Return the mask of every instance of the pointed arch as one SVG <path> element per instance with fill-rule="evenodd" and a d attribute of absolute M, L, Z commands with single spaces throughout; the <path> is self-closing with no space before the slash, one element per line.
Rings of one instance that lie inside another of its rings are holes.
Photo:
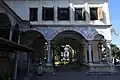
<path fill-rule="evenodd" d="M 80 28 L 76 29 L 72 28 L 62 28 L 64 29 L 59 29 L 54 32 L 56 33 L 53 33 L 52 38 L 53 40 L 55 37 L 56 36 L 62 32 L 68 31 L 72 31 L 80 34 L 81 35 L 87 40 L 87 36 L 84 34 L 83 30 L 80 30 Z"/>

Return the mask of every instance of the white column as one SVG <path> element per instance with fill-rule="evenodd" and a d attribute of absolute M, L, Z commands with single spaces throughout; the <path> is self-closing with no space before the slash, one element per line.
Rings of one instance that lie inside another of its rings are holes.
<path fill-rule="evenodd" d="M 53 53 L 52 58 L 53 56 L 53 62 L 52 60 L 53 64 L 53 68 L 55 65 L 55 50 L 53 46 Z"/>
<path fill-rule="evenodd" d="M 99 43 L 98 48 L 99 60 L 101 63 L 102 59 L 102 43 Z"/>
<path fill-rule="evenodd" d="M 19 32 L 18 40 L 18 44 L 20 44 L 20 38 L 21 32 Z"/>
<path fill-rule="evenodd" d="M 109 58 L 109 63 L 112 63 L 112 57 L 111 48 L 110 44 L 112 43 L 108 42 L 107 43 L 108 52 Z"/>
<path fill-rule="evenodd" d="M 92 52 L 91 54 L 92 48 L 92 41 L 88 41 L 88 47 L 89 59 L 89 63 L 92 63 Z"/>
<path fill-rule="evenodd" d="M 16 80 L 17 76 L 17 72 L 18 60 L 18 53 L 15 53 L 15 55 L 14 66 L 13 79 L 14 80 Z"/>
<path fill-rule="evenodd" d="M 30 75 L 30 70 L 31 66 L 30 68 L 31 63 L 30 58 L 31 53 L 27 53 L 27 75 Z"/>
<path fill-rule="evenodd" d="M 83 49 L 83 59 L 82 59 L 86 64 L 86 56 L 85 49 L 85 45 L 84 43 L 82 49 L 83 47 L 82 51 Z"/>
<path fill-rule="evenodd" d="M 13 29 L 13 27 L 10 28 L 9 36 L 9 40 L 12 41 Z"/>
<path fill-rule="evenodd" d="M 47 63 L 49 65 L 51 65 L 51 40 L 48 40 L 48 50 Z"/>

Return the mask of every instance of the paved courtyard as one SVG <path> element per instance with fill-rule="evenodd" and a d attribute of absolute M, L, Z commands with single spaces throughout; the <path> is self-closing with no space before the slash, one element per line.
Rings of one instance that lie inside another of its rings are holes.
<path fill-rule="evenodd" d="M 56 70 L 54 73 L 46 73 L 42 75 L 44 76 L 32 76 L 28 78 L 23 78 L 25 79 L 22 78 L 18 80 L 120 80 L 120 74 L 110 74 L 112 75 L 108 74 L 101 75 L 99 74 L 100 75 L 96 74 L 92 74 L 92 75 L 84 73 L 85 72 L 81 72 L 77 70 L 73 69 L 64 69 L 66 68 L 62 69 L 64 68 Z"/>
<path fill-rule="evenodd" d="M 29 80 L 120 80 L 120 75 L 88 75 L 81 72 L 72 71 L 70 72 L 58 72 L 51 74 L 46 74 L 42 76 L 35 76 L 31 77 L 31 79 Z"/>
<path fill-rule="evenodd" d="M 120 73 L 116 74 L 101 74 L 103 75 L 99 74 L 88 74 L 84 72 L 81 71 L 81 69 L 75 68 L 74 65 L 70 65 L 68 66 L 62 66 L 54 68 L 56 70 L 52 73 L 45 73 L 41 76 L 34 75 L 30 77 L 27 77 L 23 79 L 22 77 L 18 79 L 21 80 L 120 80 Z"/>

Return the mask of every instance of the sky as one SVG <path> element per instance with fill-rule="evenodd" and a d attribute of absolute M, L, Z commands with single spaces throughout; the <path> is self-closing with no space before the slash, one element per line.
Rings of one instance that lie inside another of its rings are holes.
<path fill-rule="evenodd" d="M 110 20 L 113 28 L 115 28 L 117 34 L 118 32 L 119 34 L 118 36 L 114 35 L 112 35 L 112 43 L 113 43 L 119 46 L 120 47 L 120 0 L 108 0 L 109 2 L 109 6 L 110 16 Z"/>

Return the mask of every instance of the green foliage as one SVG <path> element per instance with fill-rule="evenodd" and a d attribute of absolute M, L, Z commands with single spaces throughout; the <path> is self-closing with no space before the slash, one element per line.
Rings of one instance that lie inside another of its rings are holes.
<path fill-rule="evenodd" d="M 61 46 L 57 46 L 59 47 L 56 47 L 55 51 L 57 55 L 61 55 L 60 54 L 63 50 Z"/>
<path fill-rule="evenodd" d="M 119 58 L 120 58 L 120 51 L 119 46 L 118 48 L 115 44 L 111 44 L 112 54 L 114 57 Z"/>

